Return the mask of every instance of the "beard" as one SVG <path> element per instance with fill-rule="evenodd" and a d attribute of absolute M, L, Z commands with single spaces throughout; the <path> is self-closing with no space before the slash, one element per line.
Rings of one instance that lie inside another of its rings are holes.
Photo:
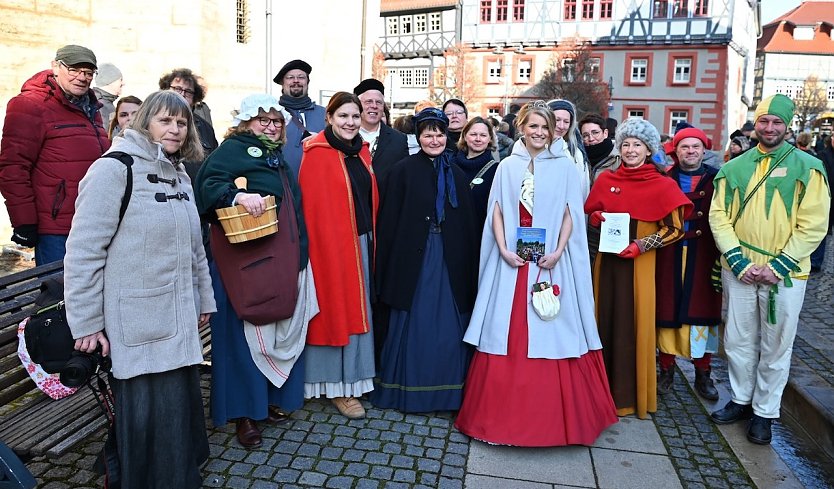
<path fill-rule="evenodd" d="M 300 85 L 291 85 L 287 91 L 287 95 L 291 96 L 296 98 L 305 96 L 307 94 L 304 86 Z"/>
<path fill-rule="evenodd" d="M 767 149 L 772 149 L 777 147 L 781 145 L 785 139 L 787 133 L 782 133 L 771 137 L 756 132 L 755 134 L 758 140 L 759 144 L 763 147 Z"/>

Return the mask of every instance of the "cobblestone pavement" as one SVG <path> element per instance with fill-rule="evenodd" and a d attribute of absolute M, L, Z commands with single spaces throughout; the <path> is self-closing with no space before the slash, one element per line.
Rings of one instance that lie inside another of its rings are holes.
<path fill-rule="evenodd" d="M 290 423 L 277 427 L 264 426 L 262 447 L 246 451 L 236 441 L 232 424 L 209 430 L 210 458 L 203 469 L 204 487 L 261 488 L 323 487 L 328 488 L 417 488 L 425 487 L 463 488 L 470 446 L 468 438 L 454 430 L 452 414 L 407 415 L 391 410 L 376 409 L 364 402 L 369 417 L 363 420 L 347 420 L 326 400 L 309 401 L 303 409 L 294 412 Z M 746 489 L 755 487 L 749 475 L 709 417 L 708 413 L 681 374 L 677 375 L 672 393 L 660 398 L 654 421 L 684 489 L 721 488 Z M 830 243 L 823 272 L 813 276 L 809 283 L 793 360 L 808 366 L 834 386 L 834 358 L 825 347 L 834 344 L 834 329 L 831 325 L 832 299 L 834 292 L 834 246 Z M 104 433 L 100 432 L 84 444 L 58 459 L 35 458 L 26 464 L 43 489 L 89 488 L 102 487 L 102 479 L 89 470 L 102 444 Z M 717 381 L 727 385 L 726 363 L 716 357 L 713 368 Z M 203 374 L 204 400 L 208 402 L 208 374 Z"/>

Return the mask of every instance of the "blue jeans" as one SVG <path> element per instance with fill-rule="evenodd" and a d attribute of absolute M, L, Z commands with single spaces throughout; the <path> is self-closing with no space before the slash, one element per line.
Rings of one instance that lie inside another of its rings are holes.
<path fill-rule="evenodd" d="M 40 234 L 38 238 L 38 242 L 35 248 L 35 261 L 37 266 L 46 264 L 57 261 L 63 260 L 66 250 L 67 235 L 62 235 Z"/>

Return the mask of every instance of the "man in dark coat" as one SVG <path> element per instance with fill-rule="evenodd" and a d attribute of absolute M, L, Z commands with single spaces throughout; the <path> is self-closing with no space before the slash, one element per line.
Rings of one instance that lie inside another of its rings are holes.
<path fill-rule="evenodd" d="M 283 147 L 283 155 L 286 161 L 297 177 L 303 154 L 303 143 L 309 138 L 326 128 L 325 115 L 325 108 L 313 102 L 308 95 L 310 76 L 312 69 L 310 64 L 300 59 L 296 59 L 288 62 L 282 67 L 273 79 L 274 83 L 281 85 L 282 93 L 279 102 L 289 113 L 291 117 L 286 123 L 285 130 L 287 140 Z"/>
<path fill-rule="evenodd" d="M 384 113 L 384 85 L 376 79 L 365 79 L 354 88 L 354 92 L 358 97 L 362 104 L 361 123 L 359 132 L 364 141 L 368 142 L 372 158 L 372 165 L 377 178 L 378 184 L 381 188 L 386 175 L 392 166 L 409 155 L 407 136 L 380 121 Z"/>
<path fill-rule="evenodd" d="M 68 45 L 58 49 L 50 69 L 39 72 L 24 83 L 20 94 L 11 99 L 8 103 L 0 148 L 0 186 L 14 231 L 11 239 L 22 246 L 35 247 L 35 262 L 39 265 L 64 259 L 66 243 L 75 209 L 79 183 L 93 162 L 109 149 L 110 142 L 98 111 L 101 105 L 90 88 L 97 69 L 96 57 L 90 49 L 76 45 Z"/>
<path fill-rule="evenodd" d="M 702 130 L 690 127 L 677 132 L 672 140 L 677 162 L 669 173 L 694 205 L 693 211 L 684 221 L 684 239 L 657 250 L 656 280 L 658 341 L 660 370 L 657 385 L 659 395 L 668 393 L 672 387 L 676 355 L 692 359 L 696 370 L 695 391 L 707 400 L 717 400 L 719 395 L 710 376 L 711 354 L 718 350 L 717 327 L 721 319 L 721 295 L 711 283 L 712 268 L 719 256 L 708 222 L 709 209 L 714 189 L 713 180 L 718 170 L 704 163 L 704 154 L 710 141 Z"/>

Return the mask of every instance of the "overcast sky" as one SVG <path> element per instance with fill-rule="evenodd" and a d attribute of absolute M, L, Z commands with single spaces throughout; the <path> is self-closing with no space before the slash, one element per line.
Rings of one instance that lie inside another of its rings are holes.
<path fill-rule="evenodd" d="M 782 15 L 800 4 L 800 0 L 765 0 L 761 2 L 762 25 L 766 25 L 776 18 Z"/>

